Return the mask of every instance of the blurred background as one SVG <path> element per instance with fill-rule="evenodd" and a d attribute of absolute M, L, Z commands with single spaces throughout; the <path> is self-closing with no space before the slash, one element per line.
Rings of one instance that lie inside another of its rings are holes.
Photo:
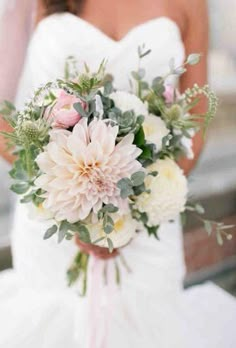
<path fill-rule="evenodd" d="M 206 209 L 206 216 L 212 219 L 222 220 L 228 223 L 236 224 L 236 46 L 235 42 L 236 32 L 235 16 L 236 10 L 236 0 L 208 0 L 209 5 L 211 41 L 209 60 L 209 76 L 210 84 L 216 91 L 220 100 L 220 104 L 217 116 L 213 123 L 209 132 L 209 137 L 203 153 L 197 166 L 189 178 L 191 198 L 196 201 L 201 201 Z M 186 287 L 211 279 L 236 296 L 236 228 L 233 234 L 233 240 L 225 242 L 222 247 L 218 246 L 214 236 L 209 238 L 198 222 L 189 215 L 184 235 L 185 256 L 187 267 L 187 274 L 185 282 Z M 0 158 L 0 271 L 11 266 L 10 239 L 10 232 L 13 214 L 14 200 L 9 190 L 8 166 Z"/>

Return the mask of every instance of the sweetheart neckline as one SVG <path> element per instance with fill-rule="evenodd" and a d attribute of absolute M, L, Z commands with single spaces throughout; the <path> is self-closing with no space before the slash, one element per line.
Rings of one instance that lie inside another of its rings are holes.
<path fill-rule="evenodd" d="M 158 22 L 164 22 L 162 21 L 168 22 L 173 25 L 174 25 L 180 36 L 182 42 L 182 36 L 180 28 L 177 22 L 169 17 L 167 16 L 161 16 L 149 19 L 136 25 L 129 30 L 128 31 L 122 38 L 117 40 L 113 38 L 107 34 L 95 25 L 88 21 L 72 13 L 68 12 L 64 12 L 62 13 L 58 13 L 49 15 L 43 19 L 42 19 L 38 25 L 38 27 L 48 20 L 53 17 L 70 17 L 79 23 L 82 23 L 95 32 L 96 32 L 115 45 L 117 45 L 121 44 L 128 39 L 130 35 L 131 35 L 136 31 L 140 30 L 140 28 L 145 27 L 151 24 Z"/>

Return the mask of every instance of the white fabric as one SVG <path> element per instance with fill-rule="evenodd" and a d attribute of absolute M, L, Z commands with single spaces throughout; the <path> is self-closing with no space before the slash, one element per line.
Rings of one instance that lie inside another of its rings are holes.
<path fill-rule="evenodd" d="M 42 238 L 47 225 L 45 222 L 36 222 L 28 218 L 26 206 L 18 205 L 16 213 L 12 239 L 13 253 L 15 270 L 6 272 L 0 278 L 0 347 L 9 348 L 76 348 L 145 348 L 235 348 L 236 336 L 235 330 L 236 308 L 235 299 L 215 286 L 210 284 L 183 291 L 182 284 L 185 268 L 184 264 L 181 227 L 178 221 L 161 226 L 160 233 L 161 242 L 140 233 L 135 240 L 122 251 L 133 273 L 129 274 L 122 268 L 122 284 L 120 289 L 113 284 L 114 260 L 108 261 L 109 286 L 103 286 L 103 270 L 104 262 L 91 260 L 89 268 L 89 282 L 88 297 L 82 298 L 77 295 L 77 287 L 68 290 L 65 279 L 65 272 L 76 251 L 76 247 L 70 241 L 58 245 L 54 238 L 44 242 Z M 137 46 L 145 42 L 147 47 L 152 49 L 152 54 L 146 57 L 143 63 L 146 69 L 148 79 L 167 71 L 169 58 L 176 57 L 177 65 L 183 61 L 184 49 L 179 30 L 174 22 L 164 17 L 155 19 L 140 25 L 128 33 L 125 38 L 118 42 L 111 39 L 90 24 L 70 14 L 52 15 L 41 22 L 34 35 L 30 45 L 18 95 L 17 103 L 20 107 L 35 87 L 49 80 L 63 75 L 65 58 L 71 54 L 78 58 L 81 68 L 84 61 L 94 70 L 104 57 L 109 58 L 108 69 L 115 77 L 115 83 L 118 88 L 129 89 L 128 80 L 130 71 L 137 68 Z"/>

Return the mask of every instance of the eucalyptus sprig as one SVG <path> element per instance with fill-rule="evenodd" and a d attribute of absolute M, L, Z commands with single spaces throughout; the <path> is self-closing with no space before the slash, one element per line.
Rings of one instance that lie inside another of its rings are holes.
<path fill-rule="evenodd" d="M 224 222 L 220 222 L 203 218 L 202 216 L 205 212 L 205 209 L 198 203 L 196 204 L 188 204 L 186 207 L 186 211 L 188 211 L 194 214 L 197 219 L 202 222 L 205 230 L 209 236 L 215 234 L 217 242 L 221 247 L 224 243 L 224 240 L 231 240 L 233 237 L 231 231 L 236 228 L 236 225 L 232 224 L 225 224 Z"/>

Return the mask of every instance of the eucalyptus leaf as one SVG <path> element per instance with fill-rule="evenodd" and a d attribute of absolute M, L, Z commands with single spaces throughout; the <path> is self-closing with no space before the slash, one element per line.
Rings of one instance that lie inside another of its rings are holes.
<path fill-rule="evenodd" d="M 188 57 L 186 63 L 187 61 L 187 64 L 191 65 L 195 65 L 199 63 L 201 58 L 201 54 L 200 54 L 192 53 L 194 54 L 190 54 Z"/>
<path fill-rule="evenodd" d="M 114 248 L 112 240 L 109 238 L 107 238 L 107 240 L 109 251 L 111 254 L 113 252 Z"/>
<path fill-rule="evenodd" d="M 206 220 L 204 222 L 204 227 L 206 231 L 209 236 L 212 234 L 213 228 L 213 227 L 210 221 Z"/>
<path fill-rule="evenodd" d="M 89 231 L 85 225 L 81 224 L 80 224 L 78 229 L 79 235 L 80 240 L 85 243 L 91 243 L 91 239 L 90 236 Z"/>
<path fill-rule="evenodd" d="M 141 52 L 140 50 L 139 54 L 139 58 L 143 58 L 149 54 L 151 53 L 151 49 L 146 50 L 145 52 Z"/>
<path fill-rule="evenodd" d="M 109 204 L 105 205 L 102 209 L 102 210 L 107 212 L 110 213 L 115 213 L 119 210 L 118 207 L 117 207 L 112 204 Z"/>
<path fill-rule="evenodd" d="M 99 238 L 92 242 L 92 244 L 97 244 L 104 240 L 105 238 L 106 240 L 106 237 L 102 237 L 100 238 Z"/>
<path fill-rule="evenodd" d="M 120 192 L 121 198 L 125 199 L 134 193 L 132 186 L 133 186 L 131 180 L 128 178 L 124 178 L 119 181 L 118 180 L 117 186 L 120 190 Z"/>
<path fill-rule="evenodd" d="M 81 105 L 81 103 L 77 103 L 73 104 L 74 109 L 83 117 L 86 117 L 87 119 L 88 115 Z"/>
<path fill-rule="evenodd" d="M 11 190 L 17 194 L 21 195 L 22 194 L 26 193 L 29 189 L 30 187 L 29 183 L 23 182 L 21 183 L 16 183 L 11 186 Z"/>
<path fill-rule="evenodd" d="M 67 233 L 69 229 L 69 228 L 68 224 L 69 225 L 67 221 L 62 221 L 59 228 L 58 237 L 58 243 L 61 243 L 64 239 L 65 238 Z"/>
<path fill-rule="evenodd" d="M 143 184 L 145 177 L 145 173 L 141 171 L 140 171 L 138 172 L 137 172 L 133 174 L 132 174 L 131 178 L 132 186 L 139 186 Z"/>
<path fill-rule="evenodd" d="M 43 239 L 45 240 L 50 238 L 56 233 L 58 229 L 57 225 L 54 225 L 52 226 L 48 229 L 44 235 Z"/>
<path fill-rule="evenodd" d="M 223 239 L 221 233 L 222 232 L 218 229 L 217 228 L 216 235 L 217 242 L 221 247 L 223 244 Z"/>

